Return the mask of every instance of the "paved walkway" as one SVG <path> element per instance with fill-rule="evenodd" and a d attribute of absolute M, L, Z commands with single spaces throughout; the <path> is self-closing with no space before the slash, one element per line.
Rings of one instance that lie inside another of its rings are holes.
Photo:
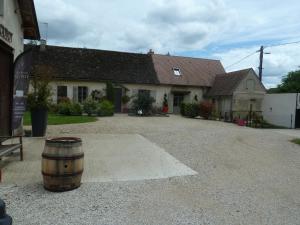
<path fill-rule="evenodd" d="M 83 147 L 85 155 L 84 160 L 85 164 L 82 179 L 83 183 L 95 182 L 130 181 L 136 180 L 157 179 L 190 175 L 196 175 L 197 173 L 181 163 L 161 148 L 140 135 L 136 134 L 91 134 L 87 135 L 83 134 L 72 134 L 83 139 Z M 19 185 L 30 184 L 38 184 L 42 183 L 41 166 L 41 156 L 44 146 L 45 140 L 41 138 L 25 138 L 24 143 L 25 154 L 23 162 L 15 161 L 15 158 L 10 158 L 11 162 L 6 165 L 2 170 L 3 176 L 2 178 L 3 184 L 15 184 Z"/>

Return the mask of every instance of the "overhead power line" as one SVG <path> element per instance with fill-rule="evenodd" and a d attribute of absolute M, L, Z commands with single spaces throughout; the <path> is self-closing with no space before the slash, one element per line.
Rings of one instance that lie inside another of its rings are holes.
<path fill-rule="evenodd" d="M 240 63 L 241 62 L 248 58 L 257 53 L 257 51 L 254 52 L 244 57 L 232 64 L 224 68 L 226 69 Z"/>
<path fill-rule="evenodd" d="M 238 64 L 246 59 L 259 52 L 261 52 L 261 48 L 260 50 L 258 50 L 244 57 L 232 64 L 224 68 L 226 69 L 233 66 Z M 293 41 L 295 42 L 290 42 L 278 44 L 270 45 L 262 47 L 264 48 L 264 49 L 272 47 L 282 46 L 296 44 L 300 44 L 300 41 Z"/>
<path fill-rule="evenodd" d="M 300 41 L 293 41 L 295 42 L 290 42 L 279 44 L 270 45 L 263 47 L 265 48 L 272 47 L 283 46 L 287 45 L 296 44 L 300 43 Z"/>

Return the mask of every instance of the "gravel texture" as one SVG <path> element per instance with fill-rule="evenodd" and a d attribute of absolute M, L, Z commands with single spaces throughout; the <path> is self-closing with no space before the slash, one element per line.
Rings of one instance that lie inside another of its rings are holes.
<path fill-rule="evenodd" d="M 288 224 L 295 225 L 300 224 L 300 147 L 288 141 L 293 138 L 289 133 L 284 131 L 262 130 L 240 127 L 228 123 L 181 118 L 180 116 L 139 118 L 119 115 L 111 118 L 100 118 L 98 122 L 89 124 L 58 126 L 49 126 L 48 135 L 59 135 L 76 133 L 131 134 L 139 134 L 160 146 L 184 164 L 197 171 L 198 175 L 155 180 L 97 183 L 85 183 L 78 189 L 70 192 L 60 193 L 51 193 L 43 190 L 42 184 L 36 184 L 20 186 L 12 185 L 0 185 L 0 196 L 7 202 L 7 210 L 14 220 L 14 224 L 48 225 L 53 224 L 126 224 L 130 225 L 137 224 L 218 224 L 222 225 L 227 224 L 234 225 L 251 224 L 282 225 Z M 294 131 L 292 136 L 300 136 L 300 131 Z"/>

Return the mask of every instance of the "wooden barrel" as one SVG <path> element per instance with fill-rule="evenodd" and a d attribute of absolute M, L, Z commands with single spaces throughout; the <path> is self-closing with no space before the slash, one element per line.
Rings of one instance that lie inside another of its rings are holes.
<path fill-rule="evenodd" d="M 44 150 L 42 154 L 42 172 L 44 184 L 44 188 L 51 191 L 65 191 L 72 190 L 79 187 L 81 183 L 81 178 L 83 171 L 84 158 L 84 154 L 82 150 L 82 142 L 80 138 L 68 137 L 60 137 L 58 138 L 52 138 L 46 140 Z"/>

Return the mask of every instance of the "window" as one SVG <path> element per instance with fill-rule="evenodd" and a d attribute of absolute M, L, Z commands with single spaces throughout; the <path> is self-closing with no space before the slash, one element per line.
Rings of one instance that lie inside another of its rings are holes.
<path fill-rule="evenodd" d="M 57 103 L 59 103 L 63 98 L 67 98 L 68 94 L 67 96 L 67 86 L 57 86 Z"/>
<path fill-rule="evenodd" d="M 0 16 L 4 16 L 4 0 L 0 0 Z"/>
<path fill-rule="evenodd" d="M 178 68 L 173 68 L 174 75 L 177 76 L 181 76 L 182 74 L 181 75 L 181 70 Z"/>
<path fill-rule="evenodd" d="M 81 86 L 79 86 L 78 89 L 78 102 L 83 103 L 87 97 L 88 95 L 88 91 L 87 87 Z"/>

